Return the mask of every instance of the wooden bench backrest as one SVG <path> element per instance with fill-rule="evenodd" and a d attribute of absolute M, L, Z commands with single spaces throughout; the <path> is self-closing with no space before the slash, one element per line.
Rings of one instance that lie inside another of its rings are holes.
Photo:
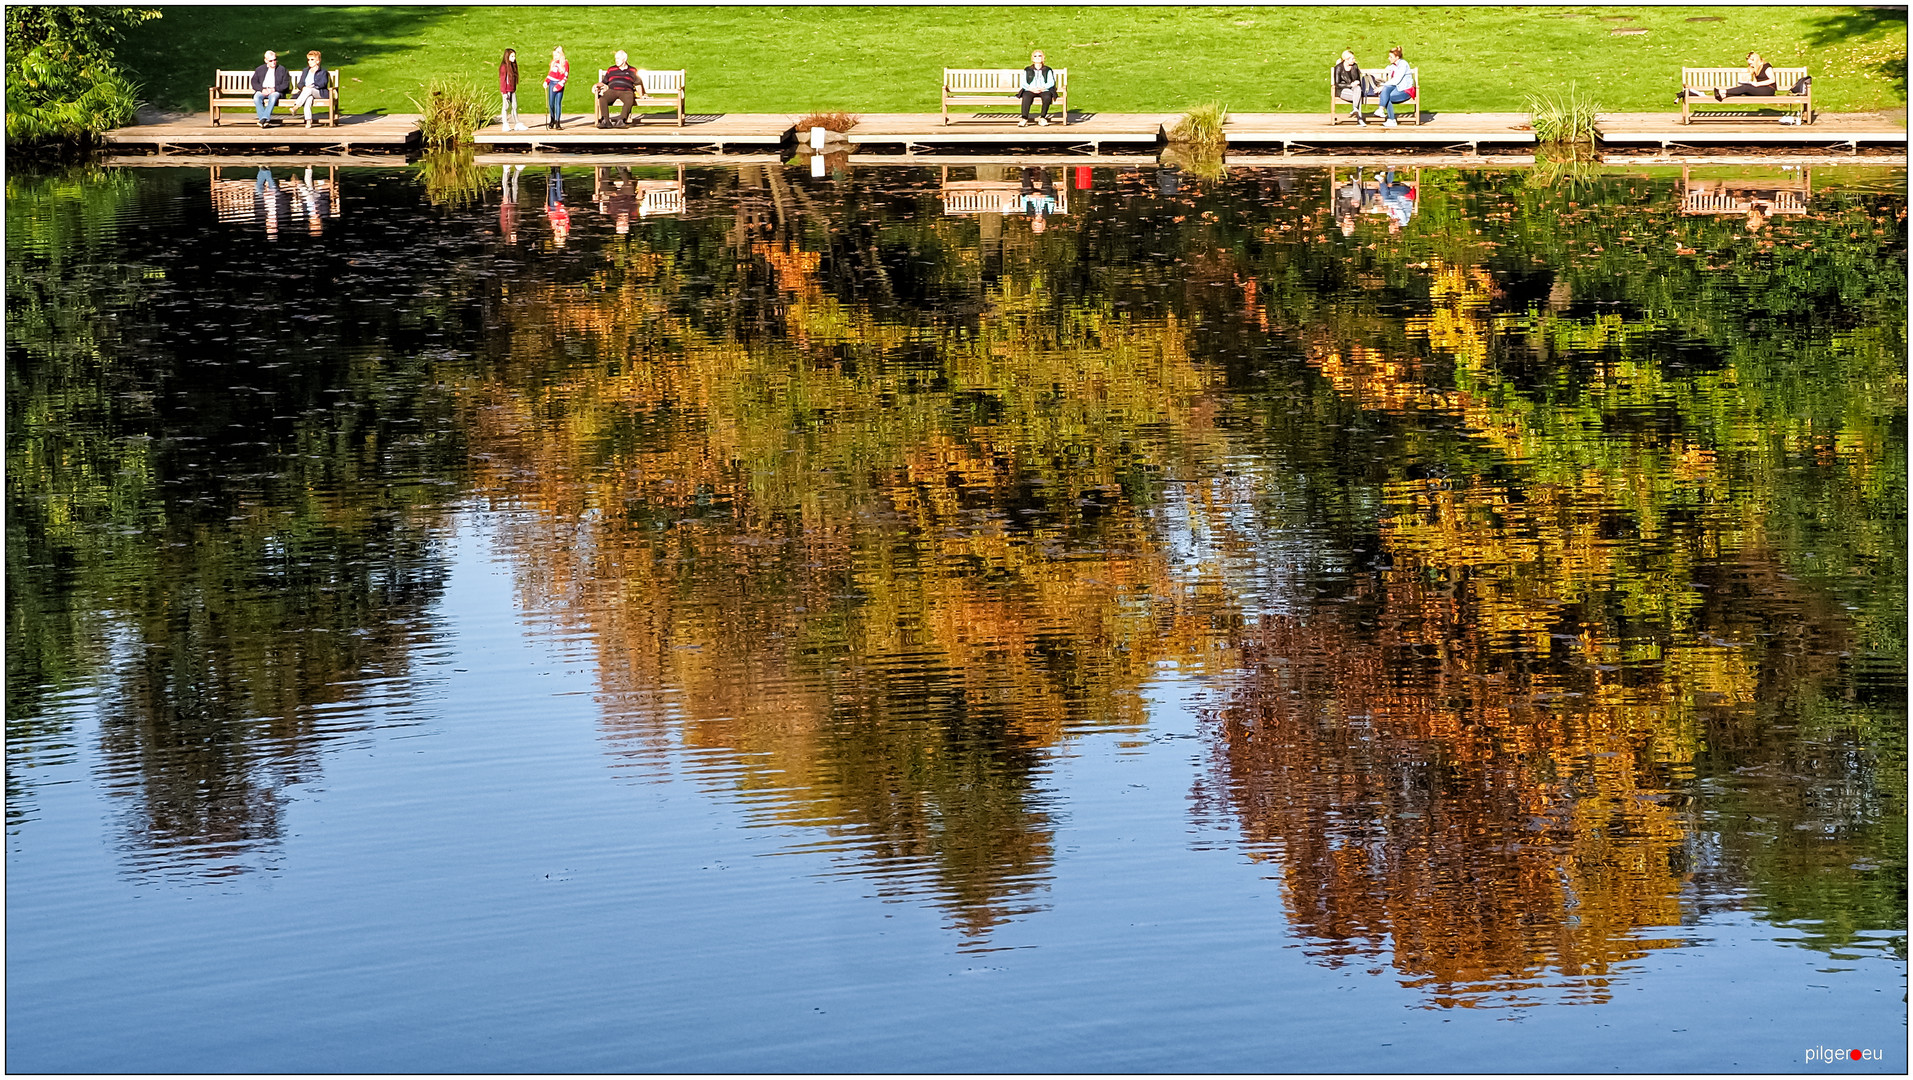
<path fill-rule="evenodd" d="M 1014 94 L 1021 89 L 1024 69 L 956 69 L 944 68 L 944 90 L 949 93 L 997 93 Z M 1054 68 L 1058 90 L 1065 89 L 1067 78 L 1067 69 Z"/>
<path fill-rule="evenodd" d="M 1731 88 L 1746 81 L 1747 71 L 1745 66 L 1740 67 L 1706 68 L 1682 67 L 1682 87 L 1704 90 Z M 1771 68 L 1775 81 L 1776 95 L 1787 96 L 1794 85 L 1808 74 L 1807 67 L 1782 68 L 1777 66 Z"/>
<path fill-rule="evenodd" d="M 683 92 L 687 69 L 665 70 L 636 69 L 638 78 L 643 86 L 647 96 L 656 96 L 660 94 L 676 95 Z M 599 69 L 597 82 L 603 84 L 606 69 Z"/>
<path fill-rule="evenodd" d="M 1691 214 L 1712 213 L 1744 213 L 1756 200 L 1731 191 L 1690 190 L 1684 194 L 1682 212 Z M 1804 214 L 1808 208 L 1804 196 L 1800 191 L 1777 191 L 1770 202 L 1770 213 Z"/>
<path fill-rule="evenodd" d="M 990 213 L 1020 214 L 1023 209 L 1023 198 L 1019 187 L 999 187 L 995 188 L 961 189 L 946 190 L 943 194 L 945 214 Z M 1054 213 L 1068 214 L 1067 190 L 1058 186 L 1053 193 Z"/>
<path fill-rule="evenodd" d="M 222 96 L 233 95 L 250 96 L 253 92 L 251 82 L 254 70 L 216 70 L 215 85 Z M 291 73 L 291 86 L 295 90 L 300 86 L 306 69 L 302 67 L 297 69 L 288 69 Z M 327 69 L 330 87 L 336 89 L 343 76 L 343 69 Z"/>

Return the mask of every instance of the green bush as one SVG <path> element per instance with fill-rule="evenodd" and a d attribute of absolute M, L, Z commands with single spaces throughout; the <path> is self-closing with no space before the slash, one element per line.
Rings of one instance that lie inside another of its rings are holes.
<path fill-rule="evenodd" d="M 82 148 L 91 144 L 97 134 L 132 122 L 141 103 L 139 86 L 119 70 L 115 53 L 126 27 L 160 16 L 151 9 L 8 6 L 6 13 L 6 140 L 14 149 Z"/>

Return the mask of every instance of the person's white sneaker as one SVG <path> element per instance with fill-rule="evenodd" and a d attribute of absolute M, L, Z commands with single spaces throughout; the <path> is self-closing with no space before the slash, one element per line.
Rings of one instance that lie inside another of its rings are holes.
<path fill-rule="evenodd" d="M 1389 118 L 1384 121 L 1383 126 L 1386 128 L 1393 128 L 1398 126 L 1398 122 L 1393 118 Z"/>
<path fill-rule="evenodd" d="M 1030 120 L 1026 117 L 1018 119 L 1017 127 L 1025 127 L 1029 126 Z"/>
<path fill-rule="evenodd" d="M 1050 120 L 1046 117 L 1040 117 L 1036 120 L 1039 126 L 1048 127 Z"/>

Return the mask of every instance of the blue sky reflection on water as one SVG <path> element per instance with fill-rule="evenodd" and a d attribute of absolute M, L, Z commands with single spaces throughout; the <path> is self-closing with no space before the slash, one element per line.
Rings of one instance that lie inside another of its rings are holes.
<path fill-rule="evenodd" d="M 1201 768 L 1199 686 L 1168 671 L 1151 683 L 1148 729 L 1081 735 L 1052 757 L 1038 784 L 1057 803 L 1054 870 L 1029 913 L 1000 926 L 977 952 L 929 904 L 872 896 L 869 879 L 837 872 L 811 829 L 764 827 L 697 753 L 670 753 L 664 774 L 629 783 L 603 751 L 593 673 L 570 646 L 495 618 L 512 596 L 511 567 L 490 552 L 484 512 L 458 518 L 444 599 L 442 652 L 411 688 L 425 722 L 389 726 L 373 711 L 361 737 L 329 754 L 323 779 L 293 791 L 272 868 L 183 887 L 127 871 L 100 843 L 85 749 L 47 782 L 38 824 L 11 841 L 9 1037 L 14 1069 L 71 1068 L 84 1071 L 255 1070 L 1072 1071 L 1498 1071 L 1514 1059 L 1532 1071 L 1792 1071 L 1806 1045 L 1895 1043 L 1904 1005 L 1888 989 L 1903 967 L 1874 955 L 1829 973 L 1825 955 L 1781 944 L 1791 934 L 1732 913 L 1665 931 L 1697 945 L 1654 952 L 1612 974 L 1613 1000 L 1599 1005 L 1434 1010 L 1393 978 L 1321 967 L 1286 929 L 1279 884 L 1230 842 L 1191 824 L 1187 803 Z M 1730 1047 L 1700 1033 L 1735 1031 Z"/>

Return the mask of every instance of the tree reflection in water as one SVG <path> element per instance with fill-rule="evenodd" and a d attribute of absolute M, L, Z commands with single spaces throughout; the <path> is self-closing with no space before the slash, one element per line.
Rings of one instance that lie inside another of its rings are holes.
<path fill-rule="evenodd" d="M 1817 178 L 1807 212 L 1774 219 L 1756 237 L 1722 218 L 1685 215 L 1677 178 L 1610 174 L 1564 192 L 1515 173 L 1424 171 L 1409 224 L 1336 226 L 1327 171 L 1271 170 L 1163 182 L 1153 168 L 1101 169 L 1035 232 L 1025 216 L 947 211 L 951 179 L 926 169 L 852 170 L 812 183 L 782 168 L 688 170 L 671 214 L 627 223 L 580 202 L 563 247 L 492 242 L 499 188 L 463 177 L 455 200 L 371 180 L 317 242 L 283 230 L 265 294 L 298 299 L 321 274 L 338 308 L 264 304 L 220 278 L 258 239 L 187 224 L 146 246 L 71 216 L 117 221 L 134 185 L 10 196 L 9 243 L 9 762 L 17 767 L 62 744 L 56 693 L 104 677 L 117 698 L 102 736 L 111 784 L 132 795 L 135 857 L 207 851 L 221 868 L 276 834 L 282 793 L 320 765 L 317 715 L 414 663 L 443 572 L 430 542 L 451 493 L 489 498 L 525 609 L 547 615 L 592 648 L 608 746 L 634 777 L 689 756 L 765 825 L 817 826 L 842 867 L 885 894 L 933 898 L 972 945 L 1039 900 L 1057 860 L 1047 766 L 1071 732 L 1141 729 L 1148 683 L 1165 664 L 1232 687 L 1203 796 L 1281 869 L 1295 924 L 1328 963 L 1387 963 L 1441 1004 L 1603 998 L 1603 980 L 1714 906 L 1753 906 L 1831 950 L 1904 923 L 1904 200 Z M 303 363 L 276 367 L 232 359 L 284 343 Z M 9 768 L 10 813 L 30 804 L 24 770 Z"/>

